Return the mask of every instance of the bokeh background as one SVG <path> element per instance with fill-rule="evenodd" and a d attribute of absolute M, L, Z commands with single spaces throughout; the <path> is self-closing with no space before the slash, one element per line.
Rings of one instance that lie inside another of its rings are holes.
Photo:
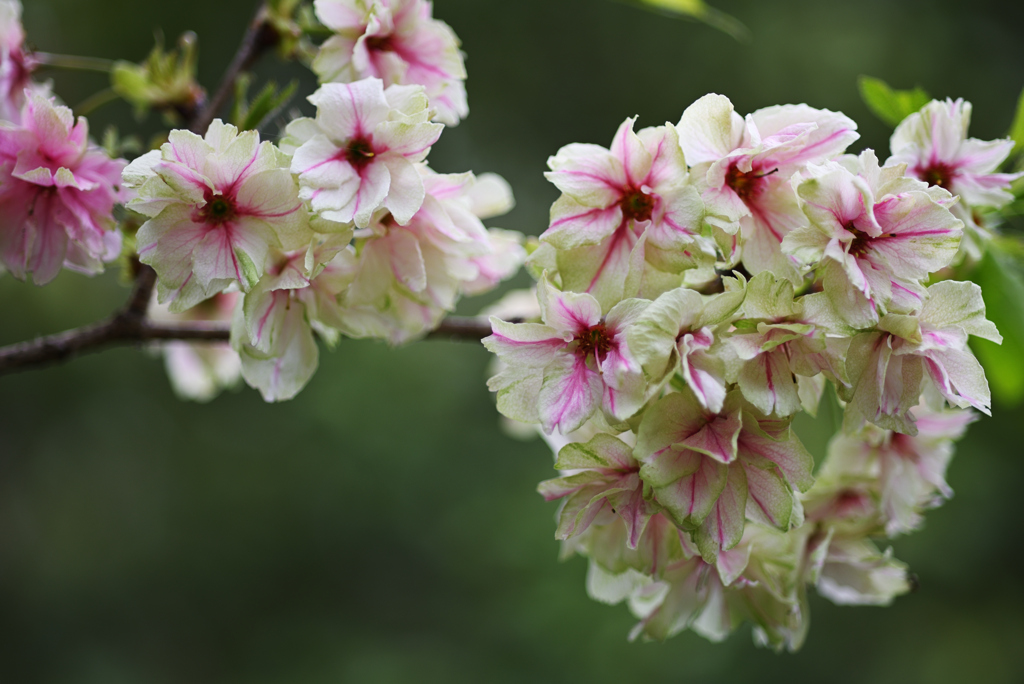
<path fill-rule="evenodd" d="M 16 683 L 202 683 L 721 682 L 1024 682 L 1024 518 L 1020 511 L 1024 473 L 1024 410 L 1003 404 L 971 429 L 948 473 L 957 497 L 928 516 L 926 529 L 892 545 L 919 576 L 920 589 L 886 609 L 837 607 L 815 597 L 810 638 L 796 656 L 755 649 L 747 627 L 718 646 L 687 633 L 662 644 L 626 643 L 632 620 L 626 608 L 597 605 L 584 595 L 585 561 L 557 562 L 552 505 L 535 495 L 536 482 L 552 476 L 550 451 L 539 441 L 517 442 L 503 433 L 485 385 L 489 356 L 476 344 L 431 341 L 393 350 L 374 342 L 343 341 L 296 401 L 270 407 L 245 387 L 201 406 L 175 399 L 158 360 L 141 350 L 115 349 L 56 368 L 0 378 L 0 681 Z M 975 104 L 972 134 L 985 139 L 1005 135 L 1024 79 L 1024 4 L 991 0 L 716 1 L 750 28 L 752 39 L 744 44 L 701 24 L 673 20 L 609 0 L 436 0 L 435 13 L 455 27 L 468 54 L 471 117 L 441 138 L 430 159 L 438 171 L 496 171 L 512 181 L 519 206 L 498 224 L 530 234 L 542 232 L 555 191 L 542 179 L 546 157 L 570 141 L 608 144 L 620 120 L 637 113 L 643 126 L 677 121 L 686 105 L 710 90 L 728 94 L 742 113 L 775 103 L 800 102 L 846 112 L 861 124 L 862 145 L 885 151 L 889 131 L 859 102 L 855 77 L 870 73 L 898 87 L 922 86 L 936 96 L 966 97 Z M 249 19 L 254 0 L 25 0 L 25 22 L 32 44 L 52 52 L 141 60 L 160 27 L 170 43 L 188 28 L 200 36 L 202 82 L 215 85 Z M 0 344 L 99 319 L 127 296 L 113 272 L 93 280 L 67 273 L 43 289 L 0 278 Z M 60 96 L 73 105 L 106 86 L 102 74 L 52 73 Z M 91 116 L 95 132 L 114 122 L 126 131 L 156 132 L 159 118 L 136 122 L 125 104 L 113 104 Z M 265 60 L 260 78 L 301 79 L 307 94 L 314 82 L 301 68 Z M 803 424 L 808 444 L 820 454 L 827 436 L 817 425 Z M 471 313 L 487 300 L 465 304 Z"/>

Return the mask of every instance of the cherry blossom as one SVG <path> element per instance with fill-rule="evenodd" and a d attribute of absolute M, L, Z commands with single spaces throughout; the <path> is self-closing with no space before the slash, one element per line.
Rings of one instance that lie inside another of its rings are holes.
<path fill-rule="evenodd" d="M 34 283 L 41 285 L 53 279 L 63 266 L 85 273 L 96 273 L 120 254 L 121 238 L 112 215 L 115 204 L 128 199 L 120 184 L 124 160 L 114 160 L 88 139 L 88 122 L 83 118 L 75 119 L 70 109 L 38 95 L 30 95 L 24 106 L 19 124 L 0 122 L 0 261 L 16 278 L 25 279 L 30 272 Z"/>
<path fill-rule="evenodd" d="M 426 189 L 421 209 L 403 226 L 388 211 L 378 211 L 368 229 L 357 234 L 356 249 L 359 259 L 353 263 L 352 284 L 342 298 L 346 334 L 355 337 L 377 337 L 399 344 L 419 336 L 433 328 L 452 310 L 463 293 L 477 294 L 491 290 L 517 270 L 525 257 L 519 233 L 486 228 L 481 220 L 507 212 L 513 205 L 511 190 L 502 178 L 491 174 L 477 178 L 472 174 L 437 174 L 421 165 L 418 170 Z"/>
<path fill-rule="evenodd" d="M 867 149 L 859 158 L 847 158 L 843 164 L 832 162 L 808 170 L 809 177 L 800 183 L 799 190 L 810 224 L 789 234 L 782 247 L 809 264 L 821 260 L 824 266 L 824 288 L 835 308 L 854 326 L 867 327 L 886 311 L 907 313 L 920 306 L 924 291 L 921 281 L 950 263 L 956 254 L 964 225 L 950 213 L 949 207 L 955 200 L 944 190 L 904 176 L 904 165 L 880 167 L 873 152 Z"/>
<path fill-rule="evenodd" d="M 31 75 L 37 66 L 36 61 L 24 47 L 25 33 L 21 23 L 22 6 L 20 0 L 0 0 L 0 121 L 20 122 L 25 99 L 26 88 L 45 96 L 45 88 L 32 83 Z"/>
<path fill-rule="evenodd" d="M 808 164 L 823 162 L 840 154 L 858 137 L 855 123 L 844 115 L 803 105 L 774 106 L 759 110 L 743 119 L 735 111 L 729 99 L 721 95 L 708 94 L 687 108 L 677 126 L 679 140 L 706 205 L 709 223 L 728 234 L 740 233 L 742 244 L 733 243 L 744 266 L 752 275 L 768 269 L 782 277 L 797 280 L 795 265 L 782 253 L 780 246 L 787 234 L 807 224 L 790 180 Z"/>
<path fill-rule="evenodd" d="M 448 25 L 432 17 L 432 3 L 426 0 L 316 0 L 315 7 L 318 18 L 335 33 L 321 47 L 312 67 L 324 82 L 351 82 L 370 77 L 381 79 L 387 85 L 423 85 L 436 113 L 434 119 L 452 127 L 469 114 L 464 83 L 466 73 L 458 38 Z"/>
<path fill-rule="evenodd" d="M 421 86 L 391 86 L 386 89 L 380 79 L 370 78 L 350 84 L 326 84 L 308 98 L 317 108 L 316 119 L 299 119 L 289 124 L 283 148 L 294 154 L 290 170 L 298 175 L 301 198 L 309 203 L 313 211 L 324 218 L 341 223 L 354 222 L 360 228 L 368 227 L 375 211 L 386 208 L 400 225 L 408 224 L 424 202 L 424 185 L 415 163 L 423 161 L 443 130 L 443 125 L 430 123 L 427 99 Z"/>
<path fill-rule="evenodd" d="M 551 209 L 550 226 L 540 238 L 557 250 L 557 269 L 564 289 L 592 294 L 606 311 L 619 301 L 637 292 L 624 293 L 623 286 L 631 267 L 631 255 L 639 248 L 641 265 L 646 259 L 656 271 L 674 273 L 714 260 L 714 245 L 700 235 L 703 205 L 695 189 L 688 184 L 687 166 L 672 126 L 644 129 L 634 134 L 635 117 L 621 124 L 609 150 L 593 144 L 574 144 L 564 147 L 547 162 L 551 170 L 545 175 L 563 194 Z M 680 277 L 672 286 L 683 284 Z"/>
<path fill-rule="evenodd" d="M 577 429 L 600 409 L 612 420 L 622 420 L 632 415 L 643 404 L 646 386 L 641 369 L 629 350 L 625 332 L 650 302 L 632 299 L 622 301 L 602 317 L 600 304 L 591 295 L 557 291 L 545 279 L 539 284 L 538 293 L 544 323 L 511 324 L 491 317 L 494 334 L 484 340 L 484 345 L 508 366 L 489 381 L 489 387 L 498 393 L 498 408 L 505 416 L 528 423 L 540 423 L 547 434 L 557 429 L 564 434 Z"/>
<path fill-rule="evenodd" d="M 270 249 L 294 250 L 306 246 L 310 239 L 307 216 L 298 197 L 298 189 L 287 167 L 288 161 L 270 141 L 261 142 L 256 131 L 239 132 L 235 127 L 215 120 L 204 138 L 188 131 L 172 130 L 168 144 L 135 160 L 123 171 L 126 186 L 137 189 L 138 197 L 128 206 L 149 218 L 137 233 L 139 260 L 154 267 L 159 277 L 158 288 L 160 302 L 171 302 L 171 311 L 182 311 L 236 283 L 244 292 L 253 289 L 263 274 Z"/>
<path fill-rule="evenodd" d="M 812 458 L 789 428 L 787 423 L 765 418 L 734 394 L 727 398 L 722 413 L 713 413 L 703 408 L 690 391 L 669 393 L 645 411 L 637 437 L 636 459 L 642 462 L 641 478 L 652 487 L 655 499 L 681 528 L 694 531 L 694 539 L 704 559 L 712 563 L 719 552 L 734 547 L 742 537 L 746 518 L 786 531 L 801 518 L 799 503 L 795 498 L 794 489 L 805 490 L 812 484 Z"/>

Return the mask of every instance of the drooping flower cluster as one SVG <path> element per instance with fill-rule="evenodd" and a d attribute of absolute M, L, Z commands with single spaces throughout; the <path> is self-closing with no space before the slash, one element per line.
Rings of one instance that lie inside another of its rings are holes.
<path fill-rule="evenodd" d="M 323 46 L 317 65 L 342 82 L 324 83 L 308 100 L 317 108 L 315 117 L 292 120 L 278 146 L 216 120 L 203 137 L 187 131 L 172 131 L 166 145 L 135 160 L 124 172 L 124 183 L 138 193 L 129 207 L 148 218 L 137 233 L 138 258 L 157 272 L 159 301 L 178 314 L 229 290 L 242 293 L 230 336 L 243 378 L 270 402 L 292 398 L 307 384 L 318 364 L 317 336 L 331 345 L 341 336 L 380 338 L 399 345 L 433 330 L 463 295 L 489 291 L 518 270 L 525 257 L 520 234 L 484 227 L 482 220 L 508 212 L 514 204 L 508 183 L 494 174 L 437 174 L 424 161 L 445 127 L 465 114 L 460 53 L 451 30 L 430 18 L 430 3 L 418 2 L 317 2 L 320 19 L 343 32 Z M 340 67 L 332 67 L 351 32 L 355 54 Z"/>
<path fill-rule="evenodd" d="M 725 97 L 710 94 L 686 109 L 679 124 L 635 131 L 633 118 L 622 124 L 610 147 L 570 144 L 549 160 L 549 178 L 563 193 L 551 209 L 551 223 L 527 263 L 538 279 L 539 316 L 520 324 L 492 318 L 493 334 L 483 342 L 498 357 L 500 369 L 489 384 L 505 417 L 536 426 L 555 449 L 561 477 L 539 485 L 546 500 L 562 500 L 556 534 L 566 550 L 589 558 L 588 593 L 605 603 L 627 602 L 640 621 L 632 635 L 661 639 L 688 628 L 717 641 L 744 621 L 754 622 L 757 642 L 778 649 L 798 649 L 806 634 L 808 585 L 836 603 L 882 605 L 910 589 L 906 567 L 872 541 L 919 527 L 922 512 L 951 495 L 945 476 L 954 441 L 990 402 L 987 380 L 967 344 L 970 335 L 1000 342 L 976 284 L 938 278 L 956 257 L 965 226 L 954 210 L 974 189 L 989 188 L 985 201 L 994 202 L 1012 177 L 991 173 L 1006 151 L 1006 142 L 982 143 L 945 137 L 929 168 L 907 165 L 920 120 L 949 109 L 934 102 L 902 125 L 894 138 L 894 157 L 883 167 L 870 149 L 855 157 L 843 153 L 857 137 L 855 124 L 841 114 L 799 106 L 770 107 L 741 119 Z M 814 415 L 826 392 L 846 416 L 815 479 L 815 462 L 793 431 L 793 418 L 802 410 Z M 940 183 L 930 176 L 938 163 L 951 169 Z"/>

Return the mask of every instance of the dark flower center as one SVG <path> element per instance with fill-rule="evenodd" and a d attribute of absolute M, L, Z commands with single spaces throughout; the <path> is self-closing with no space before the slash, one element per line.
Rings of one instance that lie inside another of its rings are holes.
<path fill-rule="evenodd" d="M 234 220 L 237 216 L 237 210 L 232 200 L 225 196 L 207 191 L 206 203 L 199 212 L 201 218 L 205 223 L 217 225 L 223 224 Z"/>
<path fill-rule="evenodd" d="M 577 334 L 575 339 L 576 345 L 576 354 L 584 359 L 594 357 L 596 361 L 600 362 L 614 346 L 613 338 L 602 322 L 592 327 Z"/>
<path fill-rule="evenodd" d="M 357 169 L 361 169 L 368 165 L 375 155 L 372 144 L 372 141 L 366 138 L 357 138 L 350 141 L 348 145 L 343 152 L 344 159 Z"/>
<path fill-rule="evenodd" d="M 640 221 L 647 221 L 651 219 L 655 203 L 654 197 L 639 190 L 632 190 L 621 199 L 620 204 L 624 217 L 629 220 Z"/>
<path fill-rule="evenodd" d="M 736 165 L 731 165 L 726 175 L 726 184 L 745 202 L 760 190 L 761 180 L 766 177 L 778 172 L 778 168 L 765 172 L 752 171 L 748 172 L 740 171 Z"/>
<path fill-rule="evenodd" d="M 948 165 L 940 162 L 936 162 L 929 166 L 919 170 L 920 178 L 932 186 L 938 186 L 948 190 L 953 179 L 954 173 L 954 169 Z"/>
<path fill-rule="evenodd" d="M 393 37 L 390 35 L 376 36 L 366 37 L 365 44 L 368 50 L 373 51 L 394 51 Z"/>

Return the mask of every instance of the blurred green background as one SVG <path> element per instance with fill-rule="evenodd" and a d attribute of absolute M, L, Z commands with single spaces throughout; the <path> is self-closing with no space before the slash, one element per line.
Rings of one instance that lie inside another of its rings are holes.
<path fill-rule="evenodd" d="M 310 386 L 293 402 L 268 407 L 249 389 L 226 393 L 208 406 L 180 402 L 172 395 L 160 361 L 138 350 L 118 349 L 47 370 L 0 378 L 0 681 L 49 683 L 590 682 L 1024 682 L 1024 519 L 1019 510 L 1024 470 L 1021 407 L 995 406 L 995 417 L 974 424 L 948 474 L 957 498 L 928 516 L 926 529 L 893 544 L 920 578 L 920 589 L 887 609 L 838 607 L 814 598 L 811 634 L 801 653 L 781 656 L 752 647 L 748 626 L 719 646 L 687 633 L 664 644 L 626 643 L 632 619 L 624 607 L 605 607 L 585 597 L 585 561 L 556 562 L 553 511 L 534 491 L 537 482 L 552 476 L 550 451 L 539 441 L 517 442 L 503 435 L 485 383 L 489 355 L 474 343 L 423 342 L 395 351 L 373 342 L 346 341 L 326 355 Z M 922 86 L 936 96 L 966 97 L 976 105 L 971 134 L 985 139 L 1004 135 L 1024 79 L 1024 3 L 903 0 L 717 0 L 751 29 L 752 41 L 742 44 L 701 24 L 672 20 L 609 0 L 436 0 L 435 13 L 455 27 L 468 54 L 471 117 L 445 134 L 430 158 L 438 171 L 498 171 L 511 181 L 520 204 L 500 225 L 538 235 L 556 193 L 542 178 L 546 157 L 570 141 L 608 144 L 619 122 L 637 113 L 643 126 L 677 120 L 685 106 L 710 90 L 728 94 L 742 113 L 775 103 L 800 102 L 845 112 L 861 123 L 862 145 L 886 151 L 888 132 L 858 100 L 856 76 L 871 73 L 898 87 Z M 143 2 L 136 0 L 24 0 L 29 40 L 43 51 L 141 60 L 160 26 L 170 42 L 188 28 L 200 34 L 201 80 L 212 87 L 233 52 L 255 4 L 250 0 Z M 0 278 L 1 344 L 96 320 L 126 298 L 113 272 L 92 280 L 68 272 L 44 290 Z M 52 73 L 58 93 L 72 105 L 106 86 L 103 75 Z M 158 130 L 156 116 L 138 125 L 125 104 L 113 104 L 92 116 L 93 129 Z M 314 82 L 301 68 L 265 60 L 260 77 L 301 78 L 307 94 Z M 807 441 L 820 455 L 824 437 L 811 425 Z"/>

